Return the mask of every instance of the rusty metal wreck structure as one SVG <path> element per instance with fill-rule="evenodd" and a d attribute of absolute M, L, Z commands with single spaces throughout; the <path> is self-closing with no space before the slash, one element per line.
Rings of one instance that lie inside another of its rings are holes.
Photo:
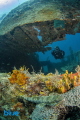
<path fill-rule="evenodd" d="M 11 11 L 2 21 L 0 24 L 0 54 L 10 55 L 15 56 L 27 53 L 33 53 L 31 52 L 42 51 L 42 52 L 52 49 L 49 47 L 45 47 L 49 44 L 56 41 L 65 39 L 65 34 L 71 34 L 80 33 L 80 2 L 79 0 L 75 0 L 71 1 L 67 0 L 63 1 L 64 0 L 37 0 L 32 0 L 24 3 L 12 10 Z M 42 39 L 37 38 L 40 36 Z"/>

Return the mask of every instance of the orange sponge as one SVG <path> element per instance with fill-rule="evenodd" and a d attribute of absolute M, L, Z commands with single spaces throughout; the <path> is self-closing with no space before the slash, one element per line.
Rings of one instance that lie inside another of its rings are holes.
<path fill-rule="evenodd" d="M 12 73 L 10 78 L 7 78 L 11 81 L 9 82 L 13 84 L 16 83 L 19 85 L 23 85 L 27 83 L 29 78 L 30 77 L 26 76 L 27 75 L 18 70 L 13 70 L 13 73 Z"/>

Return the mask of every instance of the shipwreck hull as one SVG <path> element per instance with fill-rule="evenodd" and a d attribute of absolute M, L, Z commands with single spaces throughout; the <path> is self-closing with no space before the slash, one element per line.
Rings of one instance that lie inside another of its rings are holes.
<path fill-rule="evenodd" d="M 77 3 L 75 0 L 72 2 L 68 0 L 64 1 L 56 0 L 52 1 L 54 0 L 47 1 L 49 0 L 32 0 L 26 2 L 14 9 L 4 18 L 0 24 L 0 55 L 3 56 L 9 56 L 14 58 L 15 59 L 16 59 L 18 55 L 18 58 L 21 59 L 21 56 L 25 56 L 34 52 L 40 51 L 44 52 L 53 48 L 47 47 L 45 47 L 49 44 L 53 42 L 61 40 L 65 40 L 65 34 L 71 34 L 80 33 L 80 1 L 78 0 L 77 1 Z"/>
<path fill-rule="evenodd" d="M 5 49 L 7 53 L 8 50 L 14 54 L 14 52 L 25 53 L 29 53 L 39 51 L 45 52 L 44 51 L 52 49 L 49 47 L 44 47 L 51 43 L 57 41 L 66 39 L 65 38 L 65 34 L 72 34 L 79 33 L 80 31 L 80 22 L 76 20 L 64 20 L 66 21 L 58 20 L 51 20 L 53 21 L 38 22 L 27 24 L 20 26 L 16 27 L 11 31 L 5 34 L 6 35 L 1 35 L 0 38 L 0 43 L 1 41 L 0 47 L 2 51 L 4 45 L 6 49 Z M 43 38 L 41 40 L 37 37 L 39 36 Z M 53 27 L 56 26 L 57 26 L 58 23 L 58 27 Z M 63 27 L 60 27 L 61 26 Z M 41 32 L 38 32 L 39 31 Z"/>

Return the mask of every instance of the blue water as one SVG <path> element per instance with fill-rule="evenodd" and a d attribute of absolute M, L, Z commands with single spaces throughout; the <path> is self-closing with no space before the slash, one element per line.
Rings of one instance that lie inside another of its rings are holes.
<path fill-rule="evenodd" d="M 80 51 L 80 33 L 78 33 L 74 35 L 68 34 L 65 36 L 65 40 L 54 42 L 53 43 L 48 45 L 48 46 L 52 47 L 52 50 L 50 50 L 44 53 L 40 52 L 37 52 L 37 53 L 39 56 L 39 60 L 42 61 L 50 60 L 52 62 L 58 62 L 62 61 L 58 59 L 57 61 L 54 57 L 53 55 L 52 57 L 51 51 L 57 46 L 59 46 L 60 49 L 64 51 L 65 51 L 65 58 L 66 60 L 66 56 L 71 54 L 70 53 L 69 47 L 70 49 L 70 46 L 74 53 L 75 52 Z"/>

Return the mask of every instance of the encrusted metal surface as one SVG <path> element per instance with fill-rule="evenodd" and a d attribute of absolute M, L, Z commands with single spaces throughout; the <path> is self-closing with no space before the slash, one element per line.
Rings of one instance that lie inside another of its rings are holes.
<path fill-rule="evenodd" d="M 1 42 L 0 46 L 1 50 L 0 52 L 5 51 L 12 52 L 10 53 L 15 54 L 15 52 L 19 53 L 23 53 L 25 52 L 29 53 L 38 51 L 42 51 L 43 52 L 47 50 L 49 50 L 52 48 L 44 47 L 47 45 L 52 42 L 60 40 L 64 40 L 65 34 L 74 34 L 80 32 L 80 11 L 79 4 L 80 4 L 79 0 L 77 0 L 77 2 L 74 0 L 72 5 L 71 2 L 67 0 L 65 2 L 63 1 L 54 0 L 47 1 L 49 0 L 32 0 L 27 2 L 26 2 L 14 9 L 4 18 L 0 25 L 0 42 Z M 4 50 L 3 49 L 3 45 L 5 48 L 5 50 Z"/>

